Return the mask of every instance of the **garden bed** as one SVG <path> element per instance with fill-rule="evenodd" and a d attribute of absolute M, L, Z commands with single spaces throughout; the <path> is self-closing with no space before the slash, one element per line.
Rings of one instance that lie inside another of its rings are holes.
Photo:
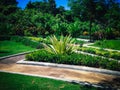
<path fill-rule="evenodd" d="M 90 47 L 80 47 L 79 50 L 85 52 L 98 55 L 101 56 L 107 57 L 108 58 L 112 58 L 118 60 L 120 60 L 120 52 L 114 51 L 110 51 L 102 49 L 99 49 L 95 48 L 97 49 Z"/>
<path fill-rule="evenodd" d="M 76 65 L 80 65 L 94 67 L 107 69 L 120 71 L 120 63 L 117 61 L 110 61 L 109 59 L 105 59 L 100 57 L 96 57 L 88 55 L 80 54 L 76 53 L 68 54 L 70 55 L 66 54 L 62 55 L 63 54 L 53 54 L 48 52 L 44 50 L 38 50 L 40 51 L 36 51 L 26 55 L 26 60 L 31 61 L 45 62 L 49 62 L 61 64 L 65 64 Z"/>

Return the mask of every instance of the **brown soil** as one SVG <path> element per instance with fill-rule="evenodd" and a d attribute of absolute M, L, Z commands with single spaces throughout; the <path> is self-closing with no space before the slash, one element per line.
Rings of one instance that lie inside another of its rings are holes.
<path fill-rule="evenodd" d="M 111 75 L 103 74 L 92 72 L 83 71 L 77 70 L 68 69 L 58 68 L 43 66 L 39 66 L 29 65 L 16 64 L 16 62 L 22 59 L 24 59 L 25 56 L 24 55 L 20 55 L 20 56 L 13 57 L 1 60 L 0 61 L 0 70 L 8 71 L 12 72 L 16 72 L 25 73 L 39 75 L 48 76 L 60 78 L 64 79 L 62 78 L 73 80 L 84 81 L 96 84 L 102 84 L 111 86 L 115 87 L 120 88 L 120 77 L 115 76 Z"/>

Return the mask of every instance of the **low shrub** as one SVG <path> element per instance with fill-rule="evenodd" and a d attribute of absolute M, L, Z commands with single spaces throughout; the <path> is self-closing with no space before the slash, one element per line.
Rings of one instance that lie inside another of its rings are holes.
<path fill-rule="evenodd" d="M 110 55 L 111 58 L 114 58 L 120 60 L 120 53 L 118 52 L 112 52 Z"/>
<path fill-rule="evenodd" d="M 94 32 L 92 36 L 93 36 L 93 40 L 101 40 L 105 38 L 104 32 L 101 30 Z"/>
<path fill-rule="evenodd" d="M 34 48 L 40 48 L 40 43 L 29 39 L 30 38 L 17 36 L 13 36 L 12 35 L 11 40 L 16 42 L 20 42 L 25 45 L 28 46 L 30 46 Z"/>
<path fill-rule="evenodd" d="M 87 36 L 88 34 L 89 36 L 89 32 L 85 31 L 84 30 L 83 35 Z"/>
<path fill-rule="evenodd" d="M 79 50 L 83 50 L 82 51 L 94 54 L 96 53 L 94 49 L 93 48 L 89 48 L 84 47 L 80 48 L 79 49 Z"/>
<path fill-rule="evenodd" d="M 50 43 L 49 39 L 40 37 L 25 37 L 28 38 L 31 40 L 38 42 L 45 43 L 49 44 Z"/>
<path fill-rule="evenodd" d="M 80 47 L 79 50 L 84 52 L 88 52 L 89 53 L 98 55 L 106 57 L 115 59 L 120 60 L 120 52 L 114 51 L 109 51 L 102 49 L 89 48 L 85 47 Z"/>
<path fill-rule="evenodd" d="M 66 54 L 54 54 L 50 53 L 43 49 L 42 50 L 36 51 L 26 55 L 26 60 L 34 61 L 43 62 L 49 62 L 63 64 L 79 65 L 83 65 L 93 67 L 105 68 L 106 69 L 116 70 L 120 71 L 120 63 L 117 62 L 119 61 L 114 61 L 98 57 L 94 57 L 89 55 L 80 54 L 76 53 L 68 54 L 70 55 Z"/>

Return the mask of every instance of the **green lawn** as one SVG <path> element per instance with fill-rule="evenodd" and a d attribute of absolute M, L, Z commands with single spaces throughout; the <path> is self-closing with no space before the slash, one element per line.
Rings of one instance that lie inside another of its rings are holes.
<path fill-rule="evenodd" d="M 111 49 L 120 50 L 120 40 L 105 40 L 101 41 L 96 41 L 94 45 L 92 46 L 95 46 L 103 48 L 107 48 Z"/>
<path fill-rule="evenodd" d="M 56 80 L 45 78 L 36 77 L 23 75 L 15 74 L 6 73 L 0 72 L 0 90 L 97 90 L 96 88 L 92 87 L 87 87 L 76 84 L 74 84 L 67 82 Z"/>
<path fill-rule="evenodd" d="M 0 57 L 10 55 L 19 53 L 27 51 L 35 50 L 35 48 L 32 48 L 28 46 L 26 46 L 20 43 L 11 41 L 0 41 Z"/>

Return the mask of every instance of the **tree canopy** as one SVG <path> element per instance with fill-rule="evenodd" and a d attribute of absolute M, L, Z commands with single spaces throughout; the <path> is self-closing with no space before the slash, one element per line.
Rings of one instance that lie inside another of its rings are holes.
<path fill-rule="evenodd" d="M 36 2 L 29 1 L 24 10 L 17 7 L 18 2 L 15 0 L 1 0 L 0 3 L 0 33 L 6 35 L 6 34 L 11 35 L 18 35 L 37 36 L 46 36 L 51 34 L 62 35 L 60 34 L 66 35 L 70 34 L 71 35 L 74 37 L 78 37 L 81 35 L 89 35 L 98 39 L 105 38 L 111 39 L 116 37 L 120 37 L 120 2 L 119 2 L 116 0 L 68 0 L 68 4 L 70 8 L 70 10 L 64 10 L 66 9 L 62 6 L 57 7 L 56 4 L 55 0 L 48 0 L 34 1 Z"/>

